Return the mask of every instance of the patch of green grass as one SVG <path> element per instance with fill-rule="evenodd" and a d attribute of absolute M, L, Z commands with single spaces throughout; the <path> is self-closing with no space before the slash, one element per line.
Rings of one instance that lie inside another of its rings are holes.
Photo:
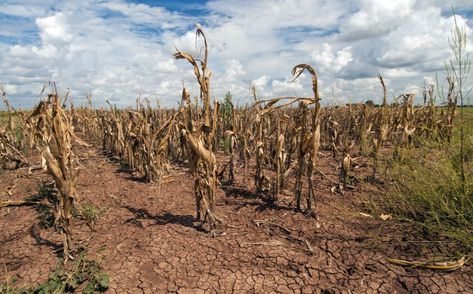
<path fill-rule="evenodd" d="M 390 180 L 389 192 L 382 196 L 370 196 L 370 202 L 375 213 L 388 213 L 396 216 L 401 219 L 408 220 L 423 227 L 429 232 L 442 235 L 457 241 L 465 254 L 473 254 L 473 135 L 473 109 L 465 109 L 465 115 L 464 126 L 466 130 L 464 159 L 465 157 L 465 182 L 461 181 L 460 160 L 460 138 L 458 124 L 454 129 L 452 143 L 445 143 L 431 142 L 431 144 L 423 144 L 419 147 L 400 150 L 402 153 L 401 160 L 388 160 L 384 161 L 388 167 Z M 456 124 L 460 123 L 457 116 Z"/>

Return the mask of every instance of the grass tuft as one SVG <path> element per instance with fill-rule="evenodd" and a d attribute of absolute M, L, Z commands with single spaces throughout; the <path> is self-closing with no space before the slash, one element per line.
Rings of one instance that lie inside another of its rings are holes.
<path fill-rule="evenodd" d="M 473 142 L 469 136 L 464 151 L 466 180 L 462 182 L 460 160 L 459 137 L 458 132 L 454 132 L 454 139 L 450 145 L 430 144 L 425 144 L 421 147 L 401 150 L 402 160 L 395 161 L 391 160 L 387 162 L 391 184 L 386 195 L 370 196 L 370 204 L 377 213 L 390 213 L 401 219 L 411 221 L 426 228 L 428 232 L 442 235 L 451 239 L 456 240 L 467 254 L 473 253 L 473 147 Z M 469 111 L 468 115 L 473 116 L 473 112 Z"/>

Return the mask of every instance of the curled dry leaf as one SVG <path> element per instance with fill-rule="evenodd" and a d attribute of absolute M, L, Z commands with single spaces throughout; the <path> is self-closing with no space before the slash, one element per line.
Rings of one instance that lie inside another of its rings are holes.
<path fill-rule="evenodd" d="M 362 216 L 370 218 L 375 218 L 371 215 L 366 213 L 359 212 L 358 214 Z"/>
<path fill-rule="evenodd" d="M 412 261 L 403 260 L 399 259 L 387 259 L 387 263 L 388 262 L 392 264 L 404 266 L 408 266 L 427 269 L 445 271 L 453 271 L 459 269 L 469 260 L 464 256 L 458 260 L 454 261 L 434 262 Z"/>

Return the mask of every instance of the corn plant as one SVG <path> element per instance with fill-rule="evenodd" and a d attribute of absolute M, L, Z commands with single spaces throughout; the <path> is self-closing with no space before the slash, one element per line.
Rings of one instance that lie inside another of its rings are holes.
<path fill-rule="evenodd" d="M 73 139 L 77 139 L 74 134 L 70 115 L 62 106 L 62 101 L 56 91 L 55 85 L 53 85 L 53 91 L 46 100 L 40 102 L 28 119 L 34 127 L 35 144 L 45 161 L 48 171 L 53 177 L 57 188 L 59 192 L 59 196 L 55 223 L 62 235 L 64 260 L 66 263 L 69 258 L 73 258 L 72 254 L 73 248 L 73 237 L 71 225 L 72 215 L 72 210 L 77 197 L 76 192 L 78 170 L 77 168 L 76 157 L 73 151 Z"/>
<path fill-rule="evenodd" d="M 193 66 L 195 75 L 200 88 L 200 98 L 204 105 L 203 116 L 195 126 L 192 115 L 192 106 L 190 100 L 190 96 L 187 90 L 183 89 L 182 96 L 182 100 L 185 105 L 187 115 L 183 124 L 182 133 L 186 140 L 187 148 L 187 155 L 192 175 L 194 179 L 194 191 L 196 202 L 196 218 L 204 222 L 208 221 L 212 232 L 221 220 L 215 215 L 215 192 L 217 188 L 217 162 L 213 152 L 213 141 L 216 130 L 218 107 L 214 107 L 213 113 L 211 113 L 210 98 L 210 79 L 211 73 L 208 67 L 208 44 L 204 33 L 201 27 L 197 25 L 196 32 L 197 37 L 202 37 L 204 42 L 204 59 L 199 61 L 200 66 L 192 55 L 184 52 L 178 51 L 174 54 L 174 59 L 185 59 Z"/>
<path fill-rule="evenodd" d="M 318 83 L 316 71 L 309 64 L 299 64 L 293 68 L 292 73 L 296 80 L 304 71 L 308 71 L 312 78 L 312 88 L 314 96 L 311 100 L 304 100 L 300 104 L 303 109 L 304 115 L 306 115 L 306 101 L 308 101 L 314 105 L 311 115 L 310 124 L 307 126 L 303 126 L 303 131 L 301 131 L 299 153 L 299 163 L 298 182 L 305 171 L 305 166 L 307 166 L 306 176 L 307 176 L 308 188 L 308 193 L 306 196 L 306 211 L 315 216 L 316 214 L 316 202 L 313 176 L 320 144 L 320 98 L 318 90 Z M 301 208 L 301 183 L 295 189 L 296 208 L 300 210 Z M 308 160 L 307 165 L 303 157 L 308 154 Z"/>

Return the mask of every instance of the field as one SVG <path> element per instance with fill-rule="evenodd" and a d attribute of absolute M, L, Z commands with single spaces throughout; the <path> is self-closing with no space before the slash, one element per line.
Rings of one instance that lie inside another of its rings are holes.
<path fill-rule="evenodd" d="M 401 94 L 394 103 L 388 103 L 385 91 L 383 104 L 363 103 L 321 107 L 316 69 L 306 63 L 294 66 L 292 73 L 296 80 L 304 71 L 312 80 L 313 97 L 280 97 L 262 101 L 253 87 L 254 103 L 244 107 L 234 107 L 230 93 L 221 101 L 211 101 L 206 48 L 204 60 L 197 60 L 188 53 L 177 51 L 174 57 L 191 63 L 201 92 L 194 102 L 187 89 L 183 89 L 180 107 L 176 109 L 152 108 L 148 99 L 138 100 L 134 108 L 118 109 L 112 105 L 106 109 L 93 109 L 91 96 L 89 106 L 75 106 L 51 84 L 41 102 L 32 110 L 16 111 L 3 94 L 8 111 L 1 113 L 0 142 L 0 231 L 2 277 L 0 288 L 1 293 L 61 293 L 65 292 L 150 293 L 221 293 L 226 292 L 273 293 L 413 293 L 446 293 L 473 292 L 473 269 L 468 261 L 473 255 L 472 109 L 459 106 L 453 83 L 442 107 L 436 104 L 433 89 L 426 89 L 423 105 L 414 105 L 415 94 Z M 203 31 L 197 27 L 197 35 L 205 40 Z M 385 90 L 384 80 L 379 76 L 380 83 Z"/>

